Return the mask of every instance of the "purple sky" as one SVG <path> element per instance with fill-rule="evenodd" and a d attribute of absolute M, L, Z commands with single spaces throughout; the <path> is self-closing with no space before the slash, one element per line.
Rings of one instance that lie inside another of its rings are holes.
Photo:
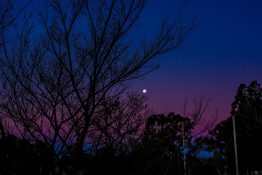
<path fill-rule="evenodd" d="M 161 66 L 158 70 L 146 76 L 144 79 L 135 81 L 130 85 L 134 89 L 142 92 L 142 88 L 147 88 L 150 106 L 157 112 L 161 113 L 176 112 L 181 112 L 183 101 L 187 98 L 189 102 L 192 97 L 201 95 L 207 98 L 212 98 L 206 117 L 212 117 L 216 109 L 218 111 L 220 120 L 229 117 L 230 107 L 237 89 L 240 83 L 245 83 L 249 84 L 252 80 L 257 80 L 260 84 L 262 81 L 262 12 L 262 0 L 211 0 L 191 0 L 187 1 L 183 0 L 150 0 L 140 20 L 143 31 L 148 35 L 152 35 L 156 32 L 159 25 L 159 21 L 166 16 L 173 17 L 186 3 L 186 7 L 183 11 L 186 19 L 197 17 L 198 25 L 189 37 L 185 44 L 178 50 L 174 52 L 163 56 L 157 59 Z"/>
<path fill-rule="evenodd" d="M 256 80 L 262 83 L 262 6 L 262 0 L 149 0 L 148 4 L 145 9 L 137 26 L 141 30 L 137 30 L 132 33 L 131 37 L 139 36 L 144 34 L 150 38 L 158 31 L 160 22 L 163 18 L 176 16 L 181 10 L 184 15 L 187 22 L 190 19 L 197 18 L 197 26 L 183 46 L 174 52 L 162 56 L 156 60 L 161 65 L 160 69 L 148 75 L 142 80 L 133 81 L 131 84 L 131 89 L 142 92 L 143 88 L 147 88 L 149 100 L 149 104 L 157 113 L 165 113 L 174 112 L 181 113 L 182 109 L 182 104 L 186 98 L 189 102 L 192 97 L 201 95 L 207 98 L 212 98 L 206 117 L 211 117 L 217 109 L 221 120 L 229 116 L 230 107 L 237 89 L 240 83 L 245 83 L 249 84 L 252 80 Z M 17 5 L 24 4 L 25 0 L 20 1 L 16 0 Z"/>

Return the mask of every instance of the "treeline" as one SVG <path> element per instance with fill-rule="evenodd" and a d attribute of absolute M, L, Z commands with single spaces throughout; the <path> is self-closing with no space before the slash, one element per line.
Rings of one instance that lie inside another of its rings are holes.
<path fill-rule="evenodd" d="M 173 114 L 166 115 L 154 115 L 148 118 L 145 128 L 141 136 L 129 142 L 128 149 L 124 152 L 117 149 L 112 145 L 100 145 L 99 149 L 94 150 L 87 145 L 85 152 L 79 153 L 74 145 L 70 145 L 64 150 L 62 154 L 57 157 L 56 150 L 52 150 L 49 145 L 41 141 L 31 141 L 24 139 L 20 139 L 11 134 L 1 138 L 0 146 L 1 154 L 0 158 L 2 167 L 0 171 L 1 174 L 48 174 L 52 171 L 52 174 L 97 174 L 101 175 L 112 174 L 142 174 L 146 175 L 153 174 L 176 174 L 181 175 L 186 174 L 217 174 L 217 168 L 222 168 L 223 164 L 221 161 L 223 161 L 222 157 L 218 158 L 214 156 L 214 150 L 209 147 L 212 145 L 205 145 L 210 148 L 205 147 L 202 142 L 194 140 L 191 133 L 192 125 L 189 119 Z M 209 155 L 203 155 L 204 152 Z M 211 159 L 213 163 L 210 163 Z"/>
<path fill-rule="evenodd" d="M 124 150 L 119 146 L 102 144 L 95 148 L 91 145 L 86 145 L 85 151 L 79 153 L 74 145 L 69 145 L 58 158 L 56 155 L 56 150 L 52 150 L 46 143 L 39 141 L 34 142 L 24 139 L 18 138 L 13 135 L 7 135 L 1 138 L 0 142 L 1 164 L 0 174 L 48 174 L 52 171 L 52 174 L 109 174 L 146 175 L 153 174 L 157 175 L 168 174 L 186 175 L 235 174 L 235 166 L 233 138 L 232 118 L 230 117 L 209 130 L 209 134 L 195 138 L 192 130 L 194 126 L 194 121 L 190 118 L 171 113 L 168 115 L 153 115 L 147 118 L 146 124 L 140 136 L 128 142 Z M 255 81 L 248 86 L 241 84 L 238 90 L 232 105 L 231 115 L 235 117 L 236 121 L 236 125 L 238 156 L 239 169 L 241 174 L 247 174 L 261 173 L 262 167 L 261 161 L 262 153 L 261 146 L 262 148 L 262 87 Z"/>
<path fill-rule="evenodd" d="M 253 173 L 261 169 L 259 161 L 254 161 L 261 157 L 260 146 L 261 130 L 261 88 L 255 81 L 248 86 L 241 85 L 233 104 L 230 118 L 213 128 L 213 122 L 208 123 L 203 129 L 195 133 L 195 128 L 199 124 L 209 101 L 202 98 L 194 101 L 194 108 L 190 114 L 186 113 L 182 115 L 171 114 L 167 115 L 152 115 L 151 111 L 146 104 L 146 96 L 132 92 L 128 93 L 128 81 L 139 79 L 159 67 L 151 61 L 164 54 L 174 51 L 182 45 L 194 27 L 194 22 L 187 22 L 182 20 L 187 18 L 180 17 L 162 21 L 156 34 L 150 37 L 142 36 L 141 25 L 136 25 L 148 1 L 144 0 L 125 1 L 121 0 L 100 0 L 96 1 L 80 0 L 60 0 L 36 1 L 29 0 L 24 4 L 17 5 L 10 0 L 0 0 L 0 127 L 1 143 L 0 147 L 1 161 L 0 174 L 180 174 L 218 174 L 229 173 L 233 174 L 234 170 L 231 116 L 235 116 L 236 120 L 240 169 L 241 173 Z M 206 137 L 197 137 L 201 133 L 210 130 Z M 139 31 L 139 35 L 134 37 L 135 30 Z"/>

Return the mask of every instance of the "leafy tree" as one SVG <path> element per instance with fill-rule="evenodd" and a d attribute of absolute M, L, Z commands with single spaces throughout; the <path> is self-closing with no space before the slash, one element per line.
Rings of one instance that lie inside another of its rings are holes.
<path fill-rule="evenodd" d="M 191 146 L 190 155 L 189 153 L 188 158 L 190 161 L 190 169 L 188 174 L 201 175 L 206 175 L 213 174 L 215 175 L 226 174 L 225 169 L 225 162 L 223 145 L 218 141 L 207 135 L 208 136 L 204 136 L 196 138 Z"/>
<path fill-rule="evenodd" d="M 183 138 L 188 140 L 187 134 L 191 125 L 190 120 L 181 116 L 171 113 L 166 116 L 164 115 L 153 115 L 149 117 L 146 124 L 144 133 L 141 139 L 141 143 L 136 145 L 132 153 L 136 160 L 136 167 L 141 174 L 182 174 L 183 172 L 182 152 L 183 148 L 182 142 Z"/>
<path fill-rule="evenodd" d="M 235 99 L 232 105 L 231 115 L 235 117 L 236 125 L 236 131 L 237 143 L 239 162 L 240 172 L 250 174 L 256 170 L 260 170 L 262 169 L 260 161 L 262 154 L 261 148 L 262 146 L 262 142 L 260 138 L 262 137 L 262 89 L 256 81 L 252 81 L 248 87 L 244 84 L 241 84 L 238 89 Z M 217 141 L 223 142 L 225 150 L 225 154 L 229 168 L 229 171 L 234 172 L 234 154 L 233 137 L 232 118 L 230 118 L 225 121 L 221 122 L 211 133 Z"/>

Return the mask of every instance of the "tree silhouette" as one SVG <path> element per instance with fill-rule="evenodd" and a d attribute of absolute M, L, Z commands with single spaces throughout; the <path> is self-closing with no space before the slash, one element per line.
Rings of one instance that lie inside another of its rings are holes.
<path fill-rule="evenodd" d="M 53 150 L 48 147 L 45 143 L 38 141 L 34 143 L 30 143 L 28 140 L 20 139 L 12 135 L 9 135 L 4 138 L 0 139 L 0 163 L 1 165 L 0 174 L 47 174 L 53 169 L 54 163 L 53 154 L 54 156 Z"/>
<path fill-rule="evenodd" d="M 146 97 L 130 91 L 124 99 L 120 99 L 119 96 L 115 98 L 110 97 L 104 100 L 100 107 L 101 114 L 100 112 L 94 119 L 94 123 L 92 124 L 94 132 L 87 135 L 90 141 L 89 144 L 93 147 L 92 150 L 97 151 L 102 148 L 106 148 L 109 152 L 110 149 L 113 154 L 121 154 L 129 152 L 130 148 L 130 144 L 135 140 L 139 138 L 143 131 L 145 124 L 146 120 L 150 113 L 150 111 L 145 103 Z"/>
<path fill-rule="evenodd" d="M 261 159 L 262 154 L 261 149 L 262 143 L 260 139 L 262 135 L 262 98 L 262 89 L 259 84 L 255 80 L 248 86 L 242 83 L 239 87 L 233 103 L 232 104 L 232 108 L 231 115 L 234 115 L 236 120 L 236 124 L 237 142 L 240 172 L 250 174 L 257 170 L 261 170 L 262 168 L 259 160 Z M 230 118 L 225 121 L 216 126 L 216 127 L 212 134 L 216 140 L 222 142 L 225 148 L 225 155 L 227 159 L 230 172 L 234 172 L 234 153 L 233 149 L 232 118 Z"/>
<path fill-rule="evenodd" d="M 136 162 L 134 169 L 135 169 L 142 174 L 176 174 L 180 175 L 185 174 L 190 174 L 192 166 L 189 166 L 186 170 L 184 165 L 185 161 L 191 164 L 193 155 L 195 159 L 195 155 L 191 154 L 192 150 L 192 137 L 193 139 L 192 130 L 195 125 L 195 120 L 171 113 L 167 115 L 153 115 L 147 119 L 145 130 L 140 140 L 137 144 L 133 145 L 133 151 L 131 154 L 134 158 L 133 162 Z M 185 160 L 185 153 L 187 156 L 187 160 Z"/>
<path fill-rule="evenodd" d="M 190 148 L 190 153 L 188 156 L 190 166 L 189 173 L 187 174 L 204 175 L 213 174 L 215 175 L 226 174 L 225 168 L 226 164 L 224 157 L 224 148 L 222 144 L 218 141 L 214 139 L 209 135 L 205 135 L 207 136 L 203 136 L 196 138 Z"/>
<path fill-rule="evenodd" d="M 8 38 L 6 33 L 8 33 L 8 29 L 14 24 L 17 19 L 24 11 L 29 5 L 30 4 L 32 0 L 28 0 L 23 6 L 22 4 L 22 8 L 16 9 L 14 6 L 13 0 L 1 0 L 0 3 L 0 10 L 1 8 L 0 15 L 0 47 L 2 47 L 2 45 L 5 45 L 7 41 L 10 42 L 10 41 L 6 40 L 6 36 Z"/>
<path fill-rule="evenodd" d="M 142 77 L 156 68 L 148 63 L 154 58 L 167 52 L 172 51 L 182 45 L 188 34 L 192 29 L 194 25 L 184 25 L 181 20 L 172 22 L 164 21 L 160 27 L 159 33 L 150 41 L 132 42 L 133 38 L 129 34 L 131 29 L 136 29 L 135 25 L 145 5 L 145 0 L 124 1 L 120 0 L 100 1 L 72 0 L 52 0 L 45 4 L 45 8 L 39 10 L 38 15 L 42 25 L 43 35 L 31 42 L 30 37 L 33 28 L 30 24 L 26 25 L 21 32 L 17 34 L 17 42 L 11 47 L 1 46 L 6 51 L 1 60 L 1 81 L 3 85 L 1 106 L 2 116 L 11 120 L 16 128 L 14 132 L 27 139 L 43 141 L 54 149 L 58 150 L 58 154 L 62 153 L 68 145 L 75 144 L 79 152 L 82 152 L 92 131 L 93 124 L 105 122 L 100 110 L 104 100 L 119 95 L 124 92 L 128 81 Z M 79 30 L 83 25 L 88 26 L 84 33 Z"/>
<path fill-rule="evenodd" d="M 0 66 L 4 66 L 2 64 L 2 58 L 3 60 L 6 54 L 6 49 L 4 48 L 7 48 L 10 42 L 10 40 L 12 40 L 9 35 L 10 33 L 10 29 L 14 24 L 17 19 L 21 14 L 23 12 L 24 12 L 31 2 L 31 0 L 27 1 L 20 9 L 16 9 L 15 10 L 14 5 L 12 0 L 1 0 L 0 3 L 0 10 L 1 8 L 0 15 L 0 61 Z M 4 127 L 3 120 L 3 116 L 0 116 L 0 134 L 2 138 L 6 136 L 7 135 L 5 125 Z M 4 83 L 5 82 L 0 80 L 0 88 L 1 86 L 0 94 L 2 98 L 2 89 L 5 88 Z M 3 109 L 0 109 L 0 113 L 1 111 Z"/>

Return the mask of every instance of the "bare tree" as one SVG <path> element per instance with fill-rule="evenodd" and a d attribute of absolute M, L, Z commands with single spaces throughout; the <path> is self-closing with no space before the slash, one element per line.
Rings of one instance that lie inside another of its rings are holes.
<path fill-rule="evenodd" d="M 25 137 L 42 140 L 54 147 L 58 144 L 60 153 L 68 144 L 76 144 L 78 150 L 82 151 L 93 124 L 97 126 L 107 123 L 106 112 L 101 112 L 101 108 L 106 111 L 105 98 L 107 103 L 125 91 L 127 81 L 142 77 L 156 68 L 149 63 L 152 59 L 165 53 L 174 50 L 182 45 L 188 34 L 192 30 L 193 24 L 185 25 L 179 19 L 172 22 L 164 21 L 160 27 L 159 33 L 149 41 L 135 42 L 129 34 L 131 29 L 136 27 L 135 25 L 147 1 L 141 0 L 126 1 L 120 0 L 100 1 L 74 0 L 50 0 L 46 5 L 46 10 L 39 11 L 38 15 L 42 25 L 43 35 L 31 44 L 30 39 L 30 33 L 32 28 L 28 27 L 18 37 L 18 41 L 12 49 L 5 47 L 5 56 L 2 62 L 2 80 L 5 86 L 2 93 L 3 98 L 1 106 L 1 115 L 13 120 L 21 134 Z M 86 29 L 81 32 L 81 27 Z"/>
<path fill-rule="evenodd" d="M 215 123 L 216 123 L 218 115 L 218 113 L 216 110 L 214 116 L 212 116 L 209 120 L 205 121 L 204 114 L 205 116 L 206 110 L 207 110 L 211 100 L 210 98 L 206 99 L 206 98 L 202 96 L 199 96 L 197 97 L 192 98 L 191 111 L 188 111 L 188 105 L 189 105 L 187 100 L 184 101 L 183 106 L 183 116 L 189 118 L 192 124 L 192 130 L 190 131 L 190 135 L 193 135 L 191 136 L 196 137 L 213 128 Z M 198 128 L 198 131 L 196 131 L 196 128 Z M 201 124 L 201 128 L 200 126 Z"/>
<path fill-rule="evenodd" d="M 0 10 L 1 8 L 0 15 L 0 36 L 1 34 L 0 39 L 1 39 L 0 42 L 0 47 L 4 44 L 3 42 L 4 38 L 4 34 L 6 30 L 7 30 L 9 26 L 10 28 L 10 24 L 11 26 L 15 20 L 15 17 L 13 17 L 13 5 L 12 1 L 5 0 L 1 1 L 0 2 Z"/>
<path fill-rule="evenodd" d="M 22 8 L 16 9 L 14 7 L 13 1 L 11 0 L 1 0 L 0 3 L 0 46 L 0 60 L 2 61 L 3 58 L 5 54 L 4 54 L 6 46 L 10 41 L 7 40 L 11 38 L 6 36 L 8 32 L 8 31 L 15 22 L 17 19 L 26 8 L 31 2 L 31 0 L 27 1 L 26 4 L 23 5 Z M 1 116 L 0 117 L 0 133 L 2 137 L 5 137 L 6 133 L 6 130 L 4 125 L 3 124 L 3 120 Z M 1 85 L 0 95 L 2 95 L 2 89 L 5 87 L 3 86 L 4 82 L 1 82 Z"/>
<path fill-rule="evenodd" d="M 14 8 L 14 4 L 12 0 L 1 0 L 0 3 L 0 10 L 1 8 L 0 15 L 0 40 L 0 48 L 4 43 L 5 39 L 4 38 L 5 33 L 15 22 L 20 15 L 21 15 L 31 2 L 33 0 L 28 0 L 21 8 L 17 9 Z"/>
<path fill-rule="evenodd" d="M 191 125 L 189 129 L 185 129 L 185 124 L 181 122 L 182 132 L 182 147 L 183 149 L 187 149 L 192 145 L 193 140 L 197 138 L 200 135 L 206 132 L 212 130 L 217 120 L 218 114 L 217 110 L 214 116 L 210 119 L 208 121 L 204 121 L 204 116 L 211 100 L 210 98 L 207 99 L 203 96 L 199 96 L 197 97 L 192 98 L 192 103 L 191 112 L 188 112 L 188 101 L 186 100 L 184 101 L 183 108 L 183 115 L 190 120 Z M 187 162 L 187 155 L 185 151 L 186 150 L 184 150 L 183 155 L 183 166 L 184 174 L 191 174 L 192 167 L 191 162 Z M 195 152 L 192 153 L 195 154 Z"/>
<path fill-rule="evenodd" d="M 147 119 L 151 113 L 150 109 L 145 104 L 146 96 L 140 95 L 133 92 L 129 92 L 126 97 L 122 99 L 119 97 L 114 98 L 108 97 L 110 98 L 105 99 L 99 107 L 99 113 L 95 116 L 90 128 L 91 132 L 89 131 L 88 137 L 91 145 L 93 146 L 95 151 L 100 149 L 101 147 L 113 152 L 114 153 L 128 153 L 131 143 L 140 137 L 144 129 L 145 125 Z"/>

